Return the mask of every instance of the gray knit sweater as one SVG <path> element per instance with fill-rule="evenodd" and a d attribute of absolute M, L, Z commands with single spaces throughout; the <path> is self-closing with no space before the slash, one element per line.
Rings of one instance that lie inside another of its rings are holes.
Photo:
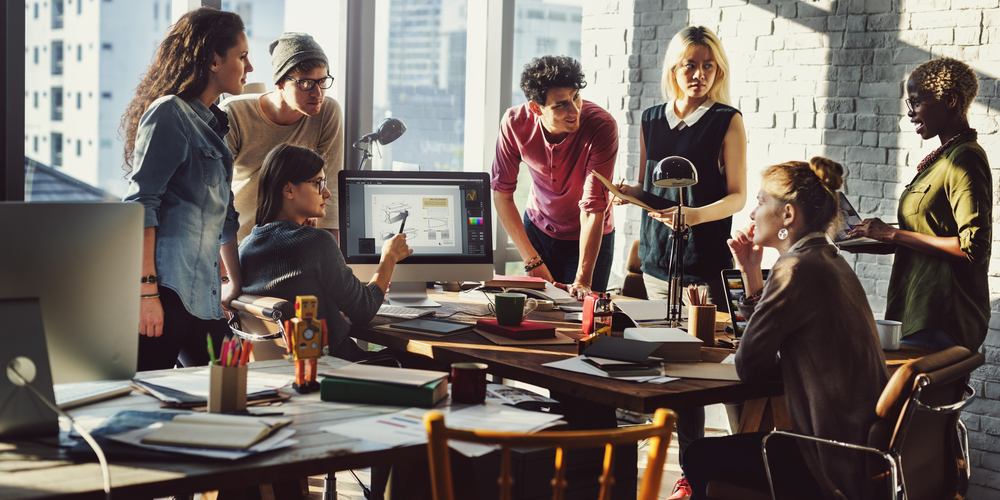
<path fill-rule="evenodd" d="M 348 337 L 350 326 L 341 313 L 347 316 L 354 325 L 368 324 L 376 314 L 384 298 L 384 292 L 375 284 L 362 284 L 347 265 L 333 235 L 325 230 L 300 225 L 292 221 L 278 221 L 266 225 L 253 227 L 250 235 L 244 239 L 239 248 L 244 293 L 276 297 L 294 301 L 296 295 L 315 295 L 318 299 L 318 317 L 327 321 L 330 355 L 353 360 L 364 354 Z"/>

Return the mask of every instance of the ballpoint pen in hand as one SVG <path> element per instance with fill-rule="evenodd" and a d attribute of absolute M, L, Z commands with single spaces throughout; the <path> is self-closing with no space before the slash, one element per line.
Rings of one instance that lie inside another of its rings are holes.
<path fill-rule="evenodd" d="M 404 230 L 406 220 L 409 214 L 408 210 L 407 210 L 403 212 L 403 217 L 399 231 L 399 234 L 402 234 Z"/>

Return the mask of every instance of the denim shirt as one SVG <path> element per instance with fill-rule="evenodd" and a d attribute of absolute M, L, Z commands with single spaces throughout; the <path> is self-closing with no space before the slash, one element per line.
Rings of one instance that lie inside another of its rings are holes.
<path fill-rule="evenodd" d="M 234 208 L 231 184 L 233 157 L 224 139 L 229 130 L 227 115 L 213 104 L 210 109 L 197 99 L 185 100 L 175 95 L 157 98 L 141 118 L 136 138 L 134 169 L 124 201 L 141 203 L 145 208 L 144 227 L 157 227 L 155 255 L 155 266 L 161 285 L 177 292 L 189 314 L 202 319 L 221 319 L 225 317 L 221 304 L 220 247 L 235 236 L 238 228 L 238 214 Z"/>

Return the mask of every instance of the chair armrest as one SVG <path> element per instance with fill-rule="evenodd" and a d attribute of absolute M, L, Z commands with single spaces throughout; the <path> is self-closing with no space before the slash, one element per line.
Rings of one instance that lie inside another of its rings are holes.
<path fill-rule="evenodd" d="M 895 493 L 898 489 L 900 471 L 895 457 L 889 453 L 872 447 L 859 445 L 783 431 L 772 431 L 762 439 L 762 453 L 767 477 L 772 497 L 772 499 L 776 500 L 777 496 L 775 491 L 767 456 L 766 446 L 768 439 L 774 435 L 780 435 L 792 438 L 810 441 L 821 444 L 841 447 L 876 454 L 880 456 L 885 460 L 890 477 L 890 481 L 887 484 L 889 491 L 889 498 L 896 498 Z"/>
<path fill-rule="evenodd" d="M 919 392 L 915 395 L 914 400 L 918 407 L 922 410 L 940 413 L 953 413 L 961 411 L 972 403 L 976 398 L 976 391 L 966 382 L 965 387 L 966 398 L 961 401 L 950 405 L 936 406 L 931 406 L 924 403 L 919 400 Z M 922 375 L 917 377 L 917 384 L 921 386 L 917 391 L 921 389 L 927 379 L 922 379 Z"/>
<path fill-rule="evenodd" d="M 292 310 L 293 306 L 287 301 L 283 299 L 272 297 L 266 297 L 244 294 L 238 297 L 231 302 L 231 306 L 237 310 L 246 312 L 255 316 L 265 321 L 270 321 L 280 323 L 288 312 Z"/>

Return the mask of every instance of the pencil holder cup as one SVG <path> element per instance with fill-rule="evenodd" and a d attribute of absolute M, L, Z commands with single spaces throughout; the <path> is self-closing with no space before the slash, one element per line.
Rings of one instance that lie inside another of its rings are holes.
<path fill-rule="evenodd" d="M 689 317 L 688 332 L 702 341 L 704 347 L 715 347 L 715 329 L 716 305 L 703 305 L 701 306 L 689 306 Z"/>
<path fill-rule="evenodd" d="M 247 365 L 237 366 L 222 366 L 212 364 L 210 368 L 210 382 L 208 404 L 208 412 L 213 413 L 228 413 L 245 409 L 247 397 Z"/>

